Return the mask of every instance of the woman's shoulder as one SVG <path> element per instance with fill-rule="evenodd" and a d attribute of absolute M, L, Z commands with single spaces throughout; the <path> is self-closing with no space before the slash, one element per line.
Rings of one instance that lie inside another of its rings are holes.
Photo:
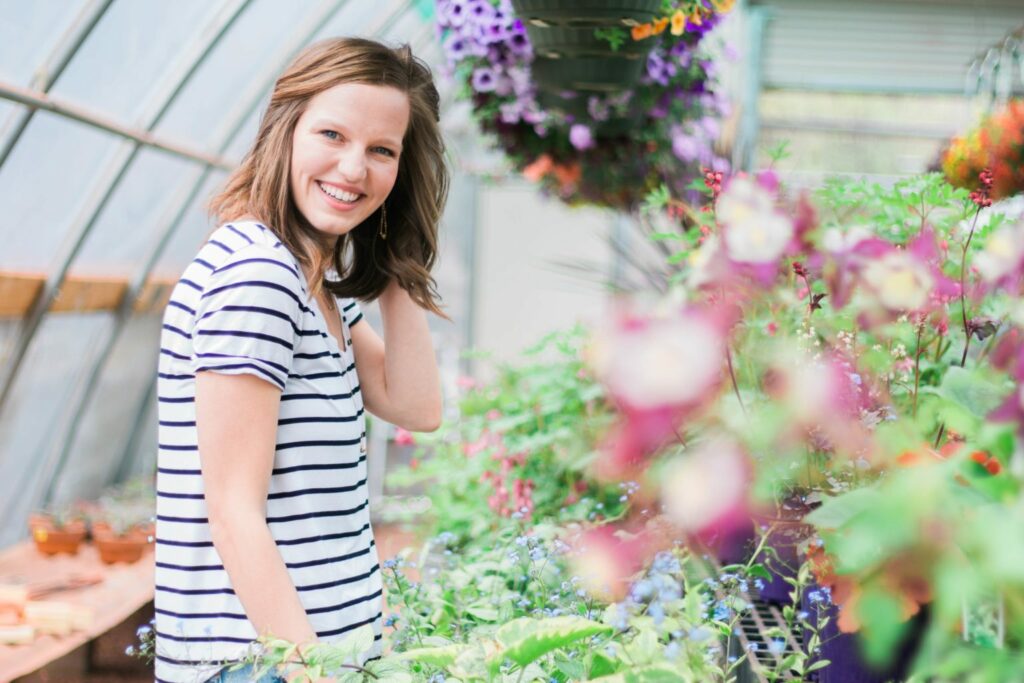
<path fill-rule="evenodd" d="M 299 262 L 270 228 L 254 220 L 235 220 L 223 224 L 213 231 L 200 251 L 199 258 L 204 261 L 215 277 L 221 275 L 235 279 L 264 271 L 286 273 L 285 278 L 298 289 L 302 289 Z"/>

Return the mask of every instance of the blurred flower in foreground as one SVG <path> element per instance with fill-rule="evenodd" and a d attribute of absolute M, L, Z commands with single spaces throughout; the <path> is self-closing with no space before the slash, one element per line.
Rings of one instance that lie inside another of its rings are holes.
<path fill-rule="evenodd" d="M 727 184 L 716 205 L 716 216 L 722 227 L 725 246 L 730 258 L 735 262 L 753 264 L 770 264 L 776 262 L 788 248 L 794 235 L 794 227 L 791 219 L 775 209 L 775 197 L 769 189 L 775 183 L 772 178 L 754 180 L 748 177 L 736 177 Z"/>
<path fill-rule="evenodd" d="M 591 595 L 609 602 L 617 602 L 627 595 L 632 577 L 640 571 L 650 555 L 649 541 L 643 533 L 635 534 L 606 525 L 586 531 L 572 544 L 575 550 L 571 562 L 575 576 L 579 577 L 584 587 Z"/>
<path fill-rule="evenodd" d="M 1024 221 L 1013 226 L 1002 228 L 990 236 L 982 251 L 975 256 L 973 264 L 983 279 L 990 284 L 996 284 L 1019 276 L 1024 265 Z"/>
<path fill-rule="evenodd" d="M 716 437 L 688 450 L 668 463 L 662 475 L 661 497 L 666 516 L 687 531 L 701 536 L 713 533 L 726 534 L 749 522 L 746 493 L 751 472 L 747 456 L 736 442 L 724 437 Z"/>

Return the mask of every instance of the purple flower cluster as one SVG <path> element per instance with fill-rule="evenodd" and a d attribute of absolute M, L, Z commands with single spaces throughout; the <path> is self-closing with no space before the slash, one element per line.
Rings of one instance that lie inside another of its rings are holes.
<path fill-rule="evenodd" d="M 490 94 L 500 99 L 498 109 L 501 122 L 508 124 L 523 122 L 539 125 L 545 117 L 536 104 L 536 91 L 529 74 L 529 64 L 532 60 L 532 48 L 522 22 L 515 17 L 510 0 L 436 0 L 436 15 L 449 70 L 453 72 L 464 65 L 468 65 L 470 86 L 475 93 Z"/>

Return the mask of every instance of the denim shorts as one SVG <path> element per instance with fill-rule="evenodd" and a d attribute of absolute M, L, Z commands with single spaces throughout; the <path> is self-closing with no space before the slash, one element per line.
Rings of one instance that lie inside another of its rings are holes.
<path fill-rule="evenodd" d="M 251 665 L 247 665 L 239 669 L 232 671 L 230 666 L 223 669 L 213 677 L 208 679 L 207 683 L 285 683 L 285 679 L 273 672 L 269 672 L 257 679 L 253 677 L 255 672 Z"/>

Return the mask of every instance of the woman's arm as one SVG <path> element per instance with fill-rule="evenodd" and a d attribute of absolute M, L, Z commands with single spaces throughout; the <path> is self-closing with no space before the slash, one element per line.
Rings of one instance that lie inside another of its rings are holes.
<path fill-rule="evenodd" d="M 200 371 L 196 376 L 196 420 L 201 467 L 212 540 L 247 616 L 260 635 L 268 634 L 297 643 L 311 643 L 317 638 L 266 523 L 266 504 L 275 451 L 277 424 L 281 390 L 270 383 L 251 375 L 231 375 Z"/>
<path fill-rule="evenodd" d="M 372 413 L 391 423 L 412 431 L 428 432 L 436 430 L 441 423 L 442 403 L 439 374 L 425 311 L 393 280 L 378 300 L 383 321 L 384 339 L 380 338 L 368 323 L 361 322 L 351 328 L 354 354 L 365 406 Z"/>

